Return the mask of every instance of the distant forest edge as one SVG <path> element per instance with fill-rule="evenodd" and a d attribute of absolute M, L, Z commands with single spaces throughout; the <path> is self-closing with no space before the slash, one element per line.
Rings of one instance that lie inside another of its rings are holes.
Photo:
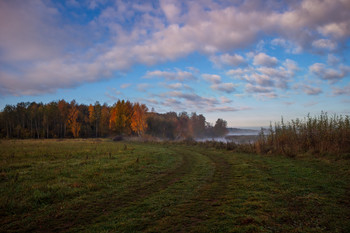
<path fill-rule="evenodd" d="M 74 100 L 69 103 L 64 100 L 54 101 L 47 104 L 32 102 L 22 102 L 15 105 L 6 105 L 4 109 L 0 114 L 0 138 L 7 138 L 81 138 L 104 137 L 120 135 L 123 136 L 138 136 L 149 135 L 156 137 L 170 139 L 184 139 L 193 138 L 216 137 L 224 136 L 227 132 L 227 122 L 219 118 L 214 125 L 209 124 L 202 114 L 191 113 L 191 115 L 185 112 L 178 113 L 170 112 L 162 114 L 153 111 L 149 112 L 146 105 L 125 100 L 120 100 L 111 106 L 97 102 L 93 105 L 78 104 Z"/>
<path fill-rule="evenodd" d="M 181 112 L 181 113 L 170 112 L 162 114 L 153 111 L 149 112 L 147 107 L 143 104 L 120 100 L 111 106 L 97 102 L 93 105 L 77 104 L 74 100 L 69 103 L 63 100 L 46 104 L 23 102 L 13 105 L 6 105 L 4 109 L 0 114 L 0 138 L 84 138 L 126 136 L 146 136 L 150 139 L 157 138 L 175 140 L 185 140 L 192 143 L 196 143 L 192 139 L 223 137 L 228 133 L 227 122 L 218 118 L 214 125 L 208 123 L 202 114 Z M 245 152 L 263 154 L 277 154 L 292 157 L 302 154 L 319 154 L 343 155 L 350 160 L 350 115 L 341 116 L 335 115 L 330 116 L 323 112 L 318 116 L 312 117 L 308 115 L 303 119 L 296 119 L 289 122 L 277 122 L 268 129 L 262 129 L 254 142 L 238 145 L 234 142 L 210 142 L 214 147 Z"/>

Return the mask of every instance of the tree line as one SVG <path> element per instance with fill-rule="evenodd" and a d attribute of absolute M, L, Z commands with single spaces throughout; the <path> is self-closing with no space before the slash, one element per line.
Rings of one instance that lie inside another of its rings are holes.
<path fill-rule="evenodd" d="M 194 113 L 189 114 L 185 112 L 178 113 L 170 112 L 162 114 L 153 111 L 149 112 L 145 104 L 133 103 L 127 100 L 118 100 L 114 105 L 110 106 L 106 104 L 101 105 L 98 101 L 93 105 L 78 104 L 75 100 L 68 102 L 64 100 L 50 102 L 46 104 L 33 102 L 22 102 L 15 105 L 6 105 L 4 109 L 0 113 L 0 138 L 80 138 L 105 137 L 117 135 L 128 136 L 138 136 L 149 135 L 155 137 L 170 139 L 181 139 L 211 137 L 218 137 L 227 134 L 227 122 L 219 118 L 214 125 L 209 124 L 202 114 L 198 115 Z"/>

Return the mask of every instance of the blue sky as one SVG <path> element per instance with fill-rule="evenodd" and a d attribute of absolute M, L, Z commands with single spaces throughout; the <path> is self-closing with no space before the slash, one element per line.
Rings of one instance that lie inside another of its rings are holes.
<path fill-rule="evenodd" d="M 39 0 L 24 1 L 18 0 L 2 0 L 0 4 L 0 110 L 6 105 L 25 101 L 48 102 L 63 99 L 70 101 L 74 99 L 79 103 L 89 104 L 97 101 L 111 105 L 119 99 L 127 99 L 133 102 L 141 102 L 158 112 L 177 111 L 197 112 L 205 115 L 208 121 L 213 122 L 218 118 L 224 118 L 230 126 L 264 126 L 283 117 L 287 119 L 302 118 L 308 114 L 315 115 L 322 111 L 345 115 L 350 114 L 350 39 L 350 0 L 304 0 L 300 1 L 260 0 L 214 1 L 210 0 L 194 1 L 141 1 L 73 0 L 61 1 Z"/>

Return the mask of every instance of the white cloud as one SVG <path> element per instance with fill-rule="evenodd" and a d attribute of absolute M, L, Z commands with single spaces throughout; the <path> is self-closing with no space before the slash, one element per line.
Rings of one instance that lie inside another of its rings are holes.
<path fill-rule="evenodd" d="M 59 41 L 65 39 L 68 33 L 57 27 L 58 19 L 60 16 L 57 9 L 47 6 L 41 1 L 27 1 L 23 2 L 15 1 L 0 1 L 0 48 L 1 52 L 0 61 L 7 62 L 22 62 L 35 61 L 41 59 L 45 60 L 53 57 L 62 55 L 60 51 L 64 45 Z M 50 25 L 47 24 L 48 21 Z"/>
<path fill-rule="evenodd" d="M 179 15 L 180 17 L 181 10 L 180 6 L 176 5 L 179 3 L 175 1 L 164 0 L 160 0 L 160 6 L 164 13 L 167 19 L 170 23 L 173 23 L 179 20 Z"/>
<path fill-rule="evenodd" d="M 295 44 L 290 41 L 285 40 L 287 39 L 280 38 L 276 38 L 272 40 L 271 43 L 274 46 L 279 46 L 285 49 L 286 52 L 294 54 L 298 54 L 302 52 L 302 48 L 299 46 Z"/>
<path fill-rule="evenodd" d="M 313 47 L 321 49 L 332 50 L 336 49 L 337 45 L 337 44 L 328 39 L 320 39 L 313 41 L 312 44 Z"/>
<path fill-rule="evenodd" d="M 221 83 L 221 77 L 219 75 L 211 74 L 202 74 L 203 79 L 210 83 L 215 84 Z"/>
<path fill-rule="evenodd" d="M 146 83 L 141 83 L 137 85 L 137 90 L 142 92 L 146 92 L 151 86 L 150 84 Z"/>
<path fill-rule="evenodd" d="M 257 94 L 258 98 L 263 98 L 261 99 L 268 98 L 273 99 L 278 97 L 279 96 L 275 93 L 259 93 Z"/>
<path fill-rule="evenodd" d="M 260 66 L 251 66 L 247 68 L 243 69 L 233 69 L 229 70 L 226 74 L 235 78 L 235 79 L 242 80 L 249 83 L 245 89 L 248 93 L 261 92 L 273 92 L 276 88 L 280 89 L 285 90 L 289 88 L 289 83 L 293 81 L 296 73 L 299 69 L 297 63 L 289 59 L 286 59 L 281 66 L 276 67 Z"/>
<path fill-rule="evenodd" d="M 333 66 L 339 64 L 340 60 L 338 57 L 332 54 L 329 54 L 327 58 L 327 62 L 328 64 Z"/>
<path fill-rule="evenodd" d="M 274 99 L 278 97 L 279 96 L 275 93 L 272 92 L 268 93 L 258 93 L 257 96 L 258 98 L 264 100 L 265 98 Z"/>
<path fill-rule="evenodd" d="M 245 74 L 251 72 L 251 70 L 249 69 L 243 69 L 240 68 L 236 69 L 232 69 L 225 73 L 227 74 L 227 75 L 240 78 L 241 77 Z"/>
<path fill-rule="evenodd" d="M 237 54 L 235 54 L 231 55 L 226 53 L 218 56 L 211 56 L 210 59 L 217 67 L 228 66 L 238 66 L 246 63 L 246 60 L 241 56 Z"/>
<path fill-rule="evenodd" d="M 260 53 L 256 55 L 255 54 L 253 64 L 256 65 L 263 66 L 272 67 L 277 65 L 278 61 L 276 57 L 272 57 L 264 53 Z"/>
<path fill-rule="evenodd" d="M 329 82 L 334 83 L 342 79 L 350 73 L 350 67 L 348 66 L 341 65 L 336 69 L 332 68 L 328 68 L 325 64 L 319 63 L 315 63 L 309 67 L 310 72 L 314 73 L 316 75 L 320 78 L 324 80 L 331 81 Z"/>
<path fill-rule="evenodd" d="M 115 88 L 107 88 L 109 89 L 105 92 L 105 96 L 106 96 L 113 101 L 116 101 L 122 98 L 120 97 L 123 96 L 123 95 L 124 94 Z"/>
<path fill-rule="evenodd" d="M 136 10 L 136 11 L 143 12 L 152 12 L 154 10 L 151 4 L 152 3 L 147 3 L 148 2 L 144 3 L 134 3 L 132 4 L 132 8 Z"/>
<path fill-rule="evenodd" d="M 336 95 L 350 95 L 350 84 L 347 84 L 346 86 L 338 88 L 339 87 L 334 87 L 333 90 L 333 94 Z"/>
<path fill-rule="evenodd" d="M 261 82 L 257 84 L 264 85 L 263 81 L 265 81 L 265 86 L 266 85 L 275 86 L 279 88 L 286 89 L 287 89 L 288 85 L 288 82 L 292 79 L 294 75 L 294 70 L 297 68 L 290 64 L 286 64 L 287 68 L 283 67 L 276 68 L 262 67 L 255 69 L 259 72 L 263 74 L 264 75 L 259 75 L 266 78 L 265 79 L 261 79 Z"/>
<path fill-rule="evenodd" d="M 261 40 L 262 35 L 279 37 L 281 41 L 275 41 L 275 45 L 286 46 L 290 43 L 293 47 L 303 49 L 334 49 L 342 46 L 350 34 L 350 11 L 348 0 L 304 0 L 296 2 L 285 2 L 282 8 L 278 3 L 272 7 L 268 3 L 265 7 L 262 1 L 245 2 L 234 4 L 206 1 L 206 3 L 193 1 L 183 2 L 161 1 L 159 5 L 146 3 L 138 4 L 132 2 L 118 1 L 107 5 L 103 0 L 90 0 L 85 3 L 91 9 L 99 9 L 95 18 L 90 22 L 74 21 L 74 17 L 66 17 L 62 5 L 54 1 L 12 1 L 0 1 L 0 60 L 5 68 L 1 71 L 0 90 L 2 95 L 29 95 L 53 92 L 60 88 L 71 88 L 87 82 L 94 82 L 111 77 L 115 72 L 128 70 L 135 64 L 153 65 L 162 62 L 172 61 L 195 52 L 206 55 L 218 63 L 225 65 L 239 65 L 245 58 L 233 52 L 238 49 L 244 49 Z M 323 80 L 340 80 L 347 75 L 347 68 L 325 68 L 326 75 L 318 74 Z M 278 59 L 259 52 L 254 58 L 254 65 L 273 67 L 277 66 Z M 166 80 L 195 80 L 194 75 L 186 71 L 172 72 L 160 71 Z"/>
<path fill-rule="evenodd" d="M 250 83 L 255 84 L 256 84 L 267 87 L 271 87 L 275 85 L 274 82 L 274 80 L 269 76 L 265 74 L 251 73 L 253 74 L 248 75 L 244 75 L 243 78 Z"/>
<path fill-rule="evenodd" d="M 126 83 L 121 85 L 120 84 L 120 88 L 125 89 L 131 86 L 131 84 L 130 83 Z"/>
<path fill-rule="evenodd" d="M 232 83 L 221 83 L 217 84 L 214 84 L 210 86 L 213 90 L 215 90 L 223 92 L 228 93 L 228 94 L 236 91 L 236 89 L 235 89 L 237 85 L 236 85 Z"/>
<path fill-rule="evenodd" d="M 246 92 L 251 93 L 271 93 L 272 91 L 272 89 L 268 87 L 264 87 L 250 84 L 251 83 L 247 83 L 245 88 Z"/>
<path fill-rule="evenodd" d="M 221 103 L 216 99 L 211 97 L 210 98 L 200 96 L 195 93 L 188 93 L 180 91 L 171 91 L 173 92 L 169 92 L 162 94 L 162 96 L 166 96 L 184 100 L 188 108 L 192 110 L 193 108 L 197 109 L 201 109 L 204 110 L 210 107 L 218 106 L 217 105 Z M 183 105 L 183 109 L 187 108 Z"/>
<path fill-rule="evenodd" d="M 230 103 L 234 102 L 232 100 L 224 96 L 222 96 L 221 98 L 220 96 L 220 101 L 224 104 Z"/>
<path fill-rule="evenodd" d="M 167 106 L 172 105 L 178 105 L 182 104 L 182 102 L 178 100 L 171 98 L 166 98 L 164 103 L 163 104 Z"/>
<path fill-rule="evenodd" d="M 144 98 L 141 98 L 141 102 L 146 102 L 154 105 L 158 105 L 159 103 L 159 101 L 154 98 L 146 98 L 148 99 Z"/>
<path fill-rule="evenodd" d="M 173 84 L 169 84 L 165 87 L 167 87 L 171 89 L 180 89 L 184 86 L 183 85 L 182 83 L 171 83 Z"/>
<path fill-rule="evenodd" d="M 106 1 L 103 0 L 88 0 L 88 8 L 91 9 L 96 9 L 100 5 L 104 4 L 102 3 Z"/>
<path fill-rule="evenodd" d="M 161 84 L 165 87 L 169 89 L 178 90 L 184 89 L 191 90 L 193 89 L 189 86 L 185 84 L 181 83 L 172 83 L 168 84 L 166 83 Z"/>
<path fill-rule="evenodd" d="M 349 22 L 343 21 L 345 22 L 340 22 L 334 23 L 332 22 L 318 27 L 318 31 L 325 35 L 326 36 L 332 36 L 336 38 L 344 38 L 348 36 L 349 36 L 350 32 L 349 26 Z"/>
<path fill-rule="evenodd" d="M 299 70 L 298 64 L 294 61 L 289 59 L 286 59 L 284 63 L 283 64 L 283 65 L 288 73 L 289 74 L 293 76 L 295 72 Z"/>
<path fill-rule="evenodd" d="M 302 88 L 305 93 L 309 95 L 318 95 L 322 93 L 322 89 L 317 87 L 312 87 L 308 85 L 303 85 Z"/>
<path fill-rule="evenodd" d="M 176 81 L 174 80 L 181 81 L 189 81 L 198 79 L 191 73 L 186 71 L 177 70 L 176 72 L 164 71 L 156 70 L 154 71 L 148 71 L 144 77 L 145 78 L 151 78 L 155 77 L 159 78 L 163 78 L 169 81 Z"/>
<path fill-rule="evenodd" d="M 271 43 L 272 45 L 277 46 L 286 47 L 288 46 L 288 42 L 284 39 L 280 38 L 276 38 L 272 40 Z"/>

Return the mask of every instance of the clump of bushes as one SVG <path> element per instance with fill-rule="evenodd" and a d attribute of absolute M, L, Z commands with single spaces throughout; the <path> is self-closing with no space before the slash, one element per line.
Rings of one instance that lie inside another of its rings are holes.
<path fill-rule="evenodd" d="M 263 130 L 261 132 L 258 139 L 254 145 L 256 153 L 263 154 L 281 154 L 290 157 L 294 157 L 299 154 L 303 154 L 308 153 L 320 155 L 331 154 L 333 155 L 350 154 L 350 117 L 348 116 L 334 115 L 330 116 L 326 113 L 322 112 L 319 116 L 313 117 L 309 115 L 303 119 L 298 119 L 285 123 L 283 119 L 279 122 L 275 123 L 274 127 L 270 126 L 269 133 L 265 134 Z"/>

